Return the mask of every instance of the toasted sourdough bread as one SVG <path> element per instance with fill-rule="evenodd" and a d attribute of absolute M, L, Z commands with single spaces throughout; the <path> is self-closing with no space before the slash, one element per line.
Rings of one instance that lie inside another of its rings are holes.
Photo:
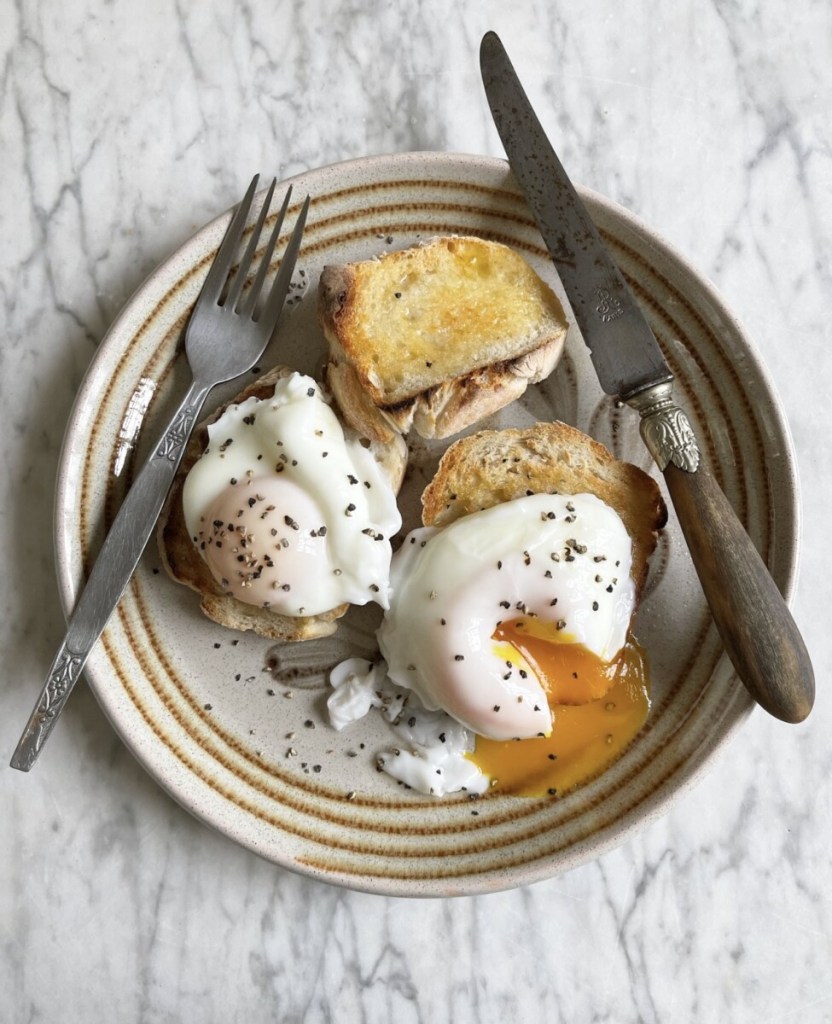
<path fill-rule="evenodd" d="M 536 424 L 528 428 L 481 432 L 454 442 L 443 455 L 434 478 L 422 494 L 423 522 L 425 526 L 446 526 L 462 516 L 533 493 L 594 494 L 618 513 L 633 540 L 632 576 L 639 596 L 646 580 L 649 558 L 656 546 L 658 532 L 667 522 L 667 510 L 656 482 L 636 466 L 616 459 L 607 448 L 575 428 L 560 422 Z"/>
<path fill-rule="evenodd" d="M 504 245 L 471 236 L 436 237 L 418 246 L 357 263 L 325 267 L 320 277 L 319 318 L 330 349 L 326 379 L 348 422 L 374 440 L 385 442 L 412 427 L 425 438 L 447 437 L 520 397 L 528 385 L 549 376 L 561 355 L 567 323 L 557 297 L 518 253 Z"/>
<path fill-rule="evenodd" d="M 259 635 L 283 642 L 307 640 L 331 635 L 337 629 L 336 620 L 345 614 L 349 606 L 344 604 L 318 615 L 298 617 L 287 616 L 240 601 L 224 591 L 216 581 L 191 540 L 186 527 L 182 498 L 185 478 L 208 444 L 208 425 L 217 420 L 228 405 L 240 403 L 251 397 L 263 399 L 270 397 L 278 380 L 295 372 L 288 367 L 278 366 L 253 382 L 229 402 L 224 404 L 197 426 L 189 443 L 159 521 L 157 529 L 157 542 L 163 565 L 169 576 L 198 593 L 201 598 L 201 609 L 213 621 L 236 630 L 252 630 Z M 370 445 L 376 460 L 383 467 L 397 492 L 401 483 L 406 463 L 406 447 L 400 437 L 398 445 L 386 446 Z"/>

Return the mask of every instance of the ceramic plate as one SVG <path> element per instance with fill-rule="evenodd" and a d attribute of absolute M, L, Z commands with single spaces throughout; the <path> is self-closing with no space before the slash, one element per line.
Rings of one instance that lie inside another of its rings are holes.
<path fill-rule="evenodd" d="M 341 734 L 331 730 L 322 714 L 328 668 L 349 653 L 372 653 L 377 615 L 353 608 L 333 639 L 281 648 L 255 636 L 226 631 L 201 616 L 195 595 L 168 580 L 152 543 L 87 668 L 87 678 L 116 731 L 161 786 L 203 821 L 278 865 L 351 888 L 400 896 L 471 894 L 513 887 L 551 876 L 606 851 L 658 815 L 700 773 L 748 715 L 751 704 L 725 659 L 673 516 L 653 561 L 636 633 L 650 655 L 653 704 L 646 726 L 617 762 L 597 778 L 554 800 L 507 797 L 433 799 L 404 790 L 374 768 L 376 751 L 390 743 L 382 722 L 372 716 Z M 770 382 L 750 341 L 710 285 L 646 226 L 609 201 L 585 191 L 584 199 L 649 318 L 677 380 L 677 396 L 690 412 L 707 460 L 787 596 L 793 588 L 798 527 L 796 483 L 788 430 Z M 325 349 L 316 317 L 317 281 L 324 264 L 365 258 L 441 234 L 470 233 L 505 242 L 519 250 L 560 295 L 563 291 L 504 161 L 460 155 L 412 154 L 357 161 L 310 172 L 293 179 L 296 195 L 314 197 L 289 305 L 262 367 L 278 361 L 318 375 Z M 61 463 L 56 516 L 57 559 L 63 604 L 70 609 L 85 571 L 138 463 L 185 388 L 188 373 L 180 353 L 181 332 L 227 223 L 225 215 L 203 229 L 152 275 L 122 312 L 97 352 L 72 414 Z M 555 374 L 485 426 L 519 425 L 554 417 L 579 426 L 622 456 L 650 470 L 632 411 L 618 408 L 600 392 L 582 340 L 573 327 Z M 415 525 L 421 491 L 443 446 L 419 444 L 401 500 L 406 526 Z M 212 394 L 208 408 L 230 394 Z"/>

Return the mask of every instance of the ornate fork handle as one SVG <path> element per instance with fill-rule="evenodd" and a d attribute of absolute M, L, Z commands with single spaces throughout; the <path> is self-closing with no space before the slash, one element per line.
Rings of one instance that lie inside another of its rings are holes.
<path fill-rule="evenodd" d="M 200 408 L 183 404 L 178 410 L 162 439 L 156 449 L 154 458 L 162 458 L 174 463 L 178 466 Z"/>
<path fill-rule="evenodd" d="M 126 497 L 103 544 L 86 585 L 71 615 L 66 636 L 51 667 L 45 684 L 16 749 L 11 766 L 27 772 L 32 766 L 80 675 L 92 648 L 98 639 L 132 575 L 155 525 L 182 457 L 190 430 L 203 405 L 211 386 L 194 381 L 150 457 L 142 468 Z"/>

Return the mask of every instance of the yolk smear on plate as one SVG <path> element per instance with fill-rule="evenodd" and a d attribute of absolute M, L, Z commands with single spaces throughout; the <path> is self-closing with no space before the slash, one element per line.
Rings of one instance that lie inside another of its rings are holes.
<path fill-rule="evenodd" d="M 580 644 L 569 642 L 569 637 L 554 637 L 551 626 L 532 619 L 520 619 L 500 626 L 494 636 L 501 657 L 520 652 L 536 673 L 547 692 L 553 715 L 553 727 L 550 736 L 519 740 L 499 741 L 477 736 L 475 751 L 468 756 L 492 779 L 493 790 L 524 796 L 544 796 L 563 792 L 598 775 L 620 755 L 642 727 L 649 709 L 649 687 L 646 654 L 632 637 L 613 661 L 606 663 Z"/>

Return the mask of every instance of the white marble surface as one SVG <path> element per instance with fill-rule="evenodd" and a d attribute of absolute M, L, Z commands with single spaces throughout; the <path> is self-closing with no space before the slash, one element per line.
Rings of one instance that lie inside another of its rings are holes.
<path fill-rule="evenodd" d="M 830 662 L 828 518 L 832 449 L 825 423 L 832 292 L 832 7 L 824 0 L 588 1 L 582 4 L 397 2 L 109 2 L 10 0 L 0 6 L 0 153 L 0 251 L 3 543 L 0 752 L 8 759 L 62 629 L 51 554 L 51 505 L 60 441 L 74 393 L 108 323 L 145 274 L 198 226 L 233 203 L 255 169 L 282 175 L 362 154 L 425 149 L 501 154 L 478 81 L 477 47 L 486 28 L 499 30 L 575 177 L 632 209 L 663 233 L 715 282 L 752 334 L 776 381 L 796 440 L 804 502 L 803 566 L 794 610 L 814 658 L 820 688 L 815 712 L 806 725 L 788 728 L 757 712 L 708 777 L 647 831 L 598 861 L 530 889 L 449 901 L 411 901 L 350 893 L 292 875 L 258 859 L 192 819 L 157 788 L 119 742 L 90 695 L 80 687 L 42 760 L 29 777 L 0 767 L 0 1021 L 268 1021 L 469 1022 L 583 1021 L 832 1022 L 832 843 Z"/>

